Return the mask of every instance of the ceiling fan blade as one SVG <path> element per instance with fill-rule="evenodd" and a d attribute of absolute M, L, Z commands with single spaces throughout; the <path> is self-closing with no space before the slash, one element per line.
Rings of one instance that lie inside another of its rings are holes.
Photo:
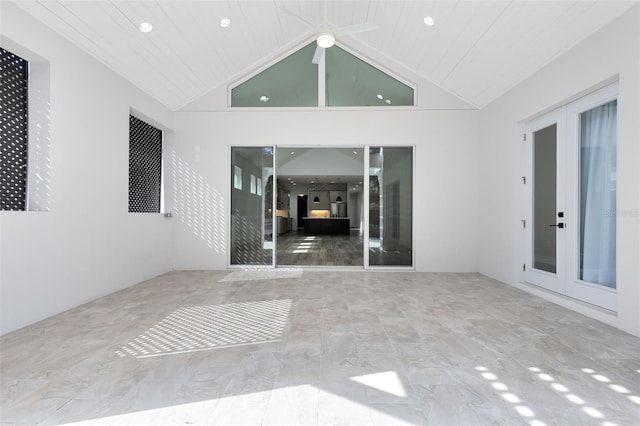
<path fill-rule="evenodd" d="M 336 36 L 354 34 L 374 30 L 378 28 L 378 25 L 374 22 L 370 22 L 368 23 L 363 23 L 350 26 L 342 27 L 336 29 L 335 32 Z"/>
<path fill-rule="evenodd" d="M 325 49 L 319 46 L 317 46 L 312 60 L 312 63 L 318 65 L 322 59 Z"/>
<path fill-rule="evenodd" d="M 284 8 L 280 8 L 281 11 L 305 23 L 312 28 L 316 29 L 316 25 L 295 13 L 283 7 Z"/>

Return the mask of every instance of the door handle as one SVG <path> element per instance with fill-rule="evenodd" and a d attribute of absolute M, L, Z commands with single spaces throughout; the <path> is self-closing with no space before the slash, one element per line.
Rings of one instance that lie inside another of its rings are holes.
<path fill-rule="evenodd" d="M 549 225 L 549 226 L 553 227 L 564 228 L 565 226 L 565 224 L 561 222 L 561 223 Z"/>

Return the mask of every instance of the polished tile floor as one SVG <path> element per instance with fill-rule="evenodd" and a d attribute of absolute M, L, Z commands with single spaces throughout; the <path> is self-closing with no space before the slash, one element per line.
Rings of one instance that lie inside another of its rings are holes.
<path fill-rule="evenodd" d="M 287 270 L 264 271 L 172 272 L 1 337 L 1 424 L 25 424 L 312 425 L 634 425 L 640 424 L 640 339 L 477 274 L 461 274 L 311 271 Z"/>

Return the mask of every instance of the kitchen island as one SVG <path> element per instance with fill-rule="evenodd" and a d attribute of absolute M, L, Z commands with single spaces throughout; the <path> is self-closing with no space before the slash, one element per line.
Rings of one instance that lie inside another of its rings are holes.
<path fill-rule="evenodd" d="M 305 235 L 349 235 L 350 227 L 350 219 L 347 217 L 334 217 L 326 218 L 304 217 L 304 229 Z"/>

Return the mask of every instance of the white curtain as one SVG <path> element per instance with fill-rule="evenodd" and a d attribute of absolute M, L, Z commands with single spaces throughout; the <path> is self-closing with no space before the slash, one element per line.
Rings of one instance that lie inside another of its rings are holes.
<path fill-rule="evenodd" d="M 599 284 L 614 288 L 616 287 L 616 150 L 617 128 L 617 104 L 615 100 L 580 115 L 580 142 L 581 146 L 580 175 L 580 206 L 581 280 Z"/>

